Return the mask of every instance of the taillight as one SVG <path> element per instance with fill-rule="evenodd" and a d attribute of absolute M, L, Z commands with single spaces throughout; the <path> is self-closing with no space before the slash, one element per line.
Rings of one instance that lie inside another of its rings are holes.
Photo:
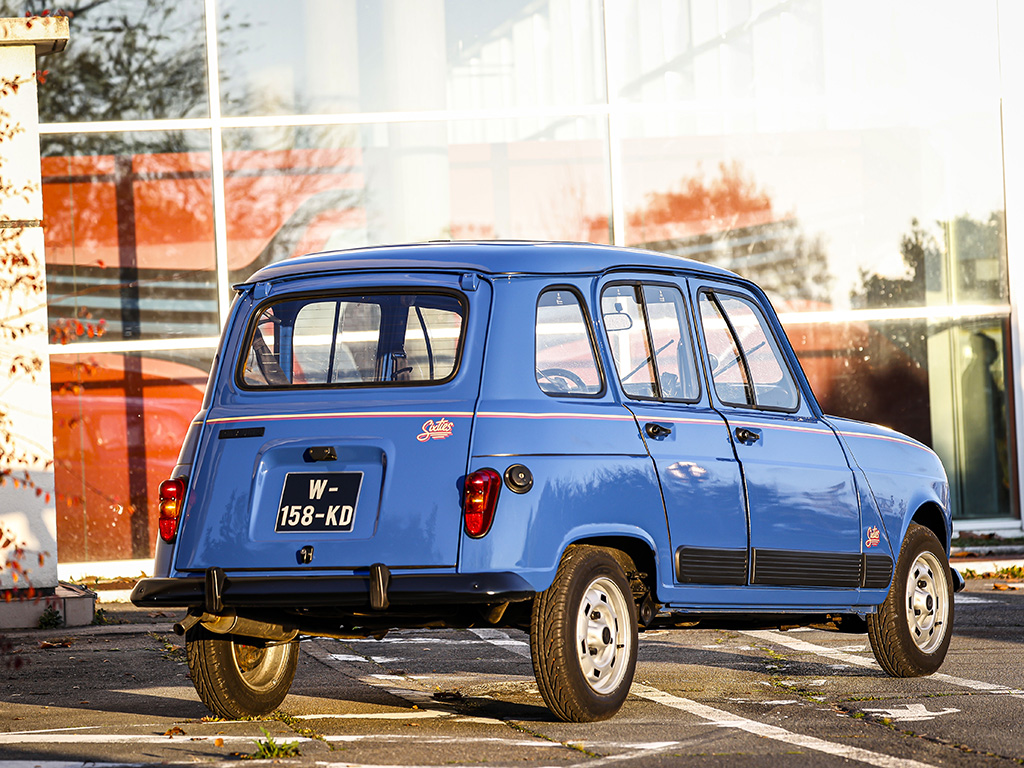
<path fill-rule="evenodd" d="M 179 477 L 163 481 L 159 487 L 159 530 L 161 538 L 168 543 L 173 542 L 177 531 L 178 523 L 186 487 L 184 478 Z"/>
<path fill-rule="evenodd" d="M 490 530 L 502 481 L 498 473 L 489 467 L 475 471 L 466 477 L 463 492 L 463 510 L 465 531 L 468 535 L 475 538 L 483 536 Z"/>

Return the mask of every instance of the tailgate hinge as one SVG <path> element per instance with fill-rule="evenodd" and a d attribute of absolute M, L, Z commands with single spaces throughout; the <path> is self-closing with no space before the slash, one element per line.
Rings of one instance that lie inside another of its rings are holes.
<path fill-rule="evenodd" d="M 370 605 L 373 610 L 386 610 L 389 605 L 387 593 L 391 578 L 391 573 L 387 566 L 381 563 L 375 563 L 370 568 Z"/>
<path fill-rule="evenodd" d="M 219 614 L 223 609 L 223 603 L 222 598 L 225 579 L 225 574 L 222 568 L 216 567 L 211 567 L 206 570 L 205 578 L 204 601 L 204 607 L 206 612 L 212 614 Z"/>

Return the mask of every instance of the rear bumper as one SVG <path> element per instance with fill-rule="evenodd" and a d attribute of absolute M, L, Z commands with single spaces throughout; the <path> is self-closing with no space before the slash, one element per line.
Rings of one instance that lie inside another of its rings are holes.
<path fill-rule="evenodd" d="M 215 589 L 216 597 L 210 594 L 211 576 L 141 579 L 131 593 L 131 602 L 141 607 L 202 607 L 219 609 L 219 605 L 236 608 L 349 608 L 358 610 L 371 608 L 372 578 L 368 575 L 340 576 L 232 576 L 221 573 Z M 516 602 L 532 598 L 536 591 L 518 574 L 505 572 L 477 574 L 391 574 L 386 587 L 386 605 L 415 607 Z"/>

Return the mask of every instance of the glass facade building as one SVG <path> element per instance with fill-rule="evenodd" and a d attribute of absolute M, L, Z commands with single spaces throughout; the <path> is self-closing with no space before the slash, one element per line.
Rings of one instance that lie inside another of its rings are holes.
<path fill-rule="evenodd" d="M 234 284 L 267 263 L 314 250 L 433 239 L 527 238 L 615 243 L 683 255 L 730 268 L 767 288 L 825 411 L 892 426 L 934 447 L 946 465 L 959 530 L 1020 529 L 1015 297 L 1014 244 L 1008 239 L 1006 93 L 1024 90 L 1024 73 L 1009 65 L 1008 24 L 1021 33 L 1022 14 L 999 0 L 834 3 L 823 0 L 270 0 L 92 0 L 71 3 L 71 40 L 65 53 L 41 61 L 49 69 L 40 97 L 59 549 L 61 562 L 148 558 L 156 536 L 154 490 L 174 464 L 184 429 L 199 406 Z M 0 0 L 3 15 L 24 16 L 25 3 Z"/>

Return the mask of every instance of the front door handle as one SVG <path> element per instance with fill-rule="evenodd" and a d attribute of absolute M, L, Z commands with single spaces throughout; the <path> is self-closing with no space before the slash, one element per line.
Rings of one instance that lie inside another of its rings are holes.
<path fill-rule="evenodd" d="M 653 422 L 645 423 L 645 432 L 650 438 L 659 439 L 666 437 L 671 434 L 672 428 Z"/>
<path fill-rule="evenodd" d="M 737 427 L 734 432 L 735 438 L 740 442 L 748 445 L 752 445 L 759 440 L 761 436 L 759 432 L 754 430 L 743 427 Z"/>

